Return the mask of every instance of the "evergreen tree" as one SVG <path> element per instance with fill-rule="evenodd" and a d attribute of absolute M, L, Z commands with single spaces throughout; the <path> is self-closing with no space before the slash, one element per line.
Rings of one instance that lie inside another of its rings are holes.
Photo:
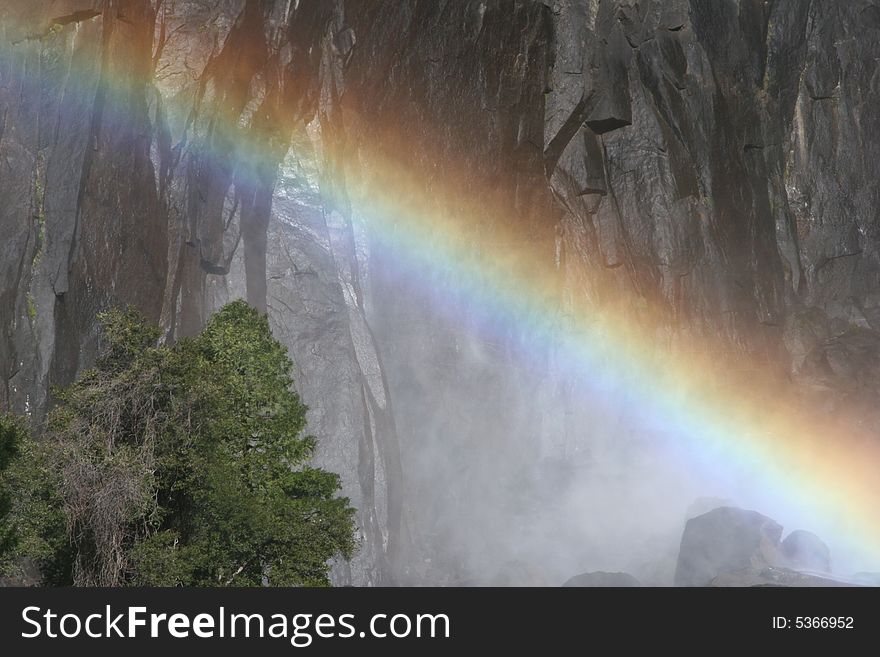
<path fill-rule="evenodd" d="M 105 345 L 95 367 L 66 389 L 56 391 L 58 403 L 47 419 L 41 461 L 47 469 L 65 518 L 67 551 L 56 549 L 55 571 L 67 568 L 69 580 L 78 585 L 182 585 L 191 586 L 328 585 L 329 560 L 337 555 L 349 559 L 354 549 L 353 510 L 345 498 L 337 497 L 339 476 L 308 465 L 316 440 L 304 434 L 306 408 L 292 388 L 291 364 L 284 347 L 272 337 L 267 319 L 239 300 L 220 309 L 200 335 L 169 345 L 158 345 L 159 331 L 130 311 L 112 311 L 102 316 Z"/>

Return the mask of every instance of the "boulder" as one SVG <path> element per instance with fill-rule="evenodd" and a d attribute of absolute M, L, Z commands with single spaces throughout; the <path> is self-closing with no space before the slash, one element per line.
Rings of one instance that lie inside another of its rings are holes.
<path fill-rule="evenodd" d="M 676 586 L 708 586 L 720 574 L 751 568 L 762 568 L 775 562 L 783 527 L 771 519 L 757 512 L 733 507 L 720 507 L 688 520 L 682 537 L 674 581 Z"/>
<path fill-rule="evenodd" d="M 785 565 L 792 569 L 814 571 L 826 573 L 831 571 L 831 561 L 829 548 L 819 537 L 809 531 L 797 530 L 790 533 L 781 544 L 781 555 Z"/>

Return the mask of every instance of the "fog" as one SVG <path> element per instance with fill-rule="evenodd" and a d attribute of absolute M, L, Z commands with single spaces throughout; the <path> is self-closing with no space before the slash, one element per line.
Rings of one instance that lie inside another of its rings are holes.
<path fill-rule="evenodd" d="M 395 491 L 403 505 L 400 544 L 391 567 L 400 585 L 559 585 L 576 574 L 593 571 L 626 571 L 646 585 L 671 586 L 685 520 L 724 504 L 757 510 L 784 526 L 783 536 L 798 528 L 816 532 L 830 545 L 836 573 L 844 576 L 871 566 L 857 560 L 822 517 L 807 513 L 802 504 L 782 496 L 783 489 L 694 448 L 695 435 L 685 435 L 645 397 L 653 385 L 612 350 L 602 351 L 590 370 L 562 342 L 532 331 L 513 314 L 503 317 L 485 307 L 454 269 L 431 269 L 429 260 L 393 250 L 378 236 L 369 211 L 354 206 L 352 226 L 323 214 L 327 235 L 316 228 L 321 205 L 312 153 L 289 155 L 275 198 L 275 221 L 298 232 L 278 232 L 273 239 L 280 251 L 295 251 L 299 267 L 332 268 L 323 256 L 309 256 L 309 240 L 332 253 L 337 277 L 344 282 L 354 264 L 363 296 L 363 310 L 351 294 L 344 295 L 351 312 L 363 312 L 369 335 L 354 336 L 358 360 L 375 397 L 387 395 L 401 457 L 402 488 Z M 334 431 L 332 404 L 326 401 L 329 385 L 316 380 L 327 372 L 309 371 L 299 383 L 319 432 Z M 315 327 L 298 339 L 287 315 L 275 316 L 276 330 L 295 349 L 313 348 Z M 285 276 L 270 269 L 270 317 Z M 318 462 L 345 475 L 340 454 L 325 454 Z M 243 291 L 228 287 L 215 304 Z"/>
<path fill-rule="evenodd" d="M 830 544 L 836 571 L 844 575 L 869 565 L 852 563 L 842 544 L 821 523 L 781 496 L 783 491 L 725 463 L 704 463 L 681 442 L 691 439 L 665 426 L 663 417 L 645 417 L 640 414 L 641 401 L 623 389 L 597 391 L 588 378 L 604 376 L 602 372 L 584 373 L 580 380 L 564 373 L 555 362 L 566 358 L 566 353 L 551 353 L 524 363 L 516 352 L 430 308 L 407 326 L 389 320 L 389 315 L 373 317 L 379 342 L 384 354 L 401 444 L 405 489 L 405 525 L 415 546 L 405 562 L 404 573 L 412 584 L 558 585 L 576 574 L 591 571 L 625 571 L 648 585 L 671 586 L 685 519 L 723 505 L 755 509 L 784 525 L 783 537 L 796 528 L 814 531 Z M 404 294 L 395 296 L 401 314 L 426 306 Z"/>

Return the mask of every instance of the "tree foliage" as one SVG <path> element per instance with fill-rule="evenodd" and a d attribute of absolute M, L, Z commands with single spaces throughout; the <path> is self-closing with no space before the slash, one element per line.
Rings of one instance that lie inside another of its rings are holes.
<path fill-rule="evenodd" d="M 308 465 L 316 440 L 304 434 L 306 408 L 292 388 L 291 364 L 284 347 L 272 338 L 267 319 L 242 302 L 233 302 L 219 311 L 198 336 L 167 346 L 158 344 L 159 332 L 131 311 L 114 310 L 102 316 L 104 347 L 95 367 L 66 389 L 56 391 L 58 403 L 47 419 L 42 462 L 48 470 L 63 511 L 66 541 L 70 548 L 69 576 L 76 585 L 328 585 L 328 560 L 335 556 L 350 557 L 354 549 L 353 511 L 347 499 L 338 497 L 339 476 Z"/>
<path fill-rule="evenodd" d="M 9 485 L 7 472 L 14 459 L 18 456 L 24 430 L 19 421 L 10 416 L 0 415 L 0 556 L 11 552 L 17 541 L 17 536 L 12 521 L 12 493 Z"/>
<path fill-rule="evenodd" d="M 69 570 L 69 554 L 65 537 L 65 524 L 55 477 L 49 468 L 47 456 L 42 444 L 33 439 L 24 420 L 7 414 L 0 414 L 0 573 L 12 582 L 22 583 L 33 582 L 36 573 L 42 572 L 43 581 L 49 584 L 66 583 Z"/>

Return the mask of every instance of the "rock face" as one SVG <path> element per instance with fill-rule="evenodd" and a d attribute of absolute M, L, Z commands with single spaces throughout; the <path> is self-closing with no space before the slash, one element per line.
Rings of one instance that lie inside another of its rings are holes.
<path fill-rule="evenodd" d="M 460 304 L 454 322 L 442 322 L 429 310 L 456 282 L 391 268 L 360 204 L 351 202 L 403 186 L 381 164 L 392 153 L 436 212 L 456 213 L 462 199 L 477 199 L 496 210 L 470 226 L 474 240 L 515 223 L 536 263 L 556 265 L 564 294 L 601 303 L 602 290 L 662 307 L 667 339 L 721 334 L 745 352 L 774 360 L 822 397 L 830 413 L 842 402 L 880 409 L 880 185 L 880 84 L 880 6 L 875 2 L 549 0 L 545 2 L 466 1 L 250 0 L 6 1 L 0 9 L 0 408 L 42 417 L 52 384 L 66 384 L 93 361 L 97 346 L 96 312 L 114 304 L 132 304 L 164 327 L 168 339 L 194 333 L 218 305 L 237 295 L 266 310 L 296 363 L 297 386 L 311 409 L 310 430 L 319 438 L 318 462 L 343 474 L 344 491 L 358 508 L 362 548 L 352 566 L 337 568 L 337 583 L 454 582 L 486 569 L 459 554 L 478 536 L 487 561 L 518 559 L 503 546 L 520 544 L 528 503 L 548 508 L 560 491 L 544 487 L 522 494 L 523 473 L 532 464 L 564 464 L 572 477 L 589 450 L 582 429 L 596 420 L 575 398 L 553 354 L 536 354 L 538 375 L 522 377 L 512 353 L 468 334 L 475 308 Z M 765 519 L 719 513 L 710 519 L 720 532 L 737 526 L 749 535 L 720 565 L 743 568 L 775 527 Z M 686 582 L 706 584 L 714 575 L 705 537 L 688 539 L 693 558 L 680 571 Z M 460 181 L 456 200 L 441 193 L 449 179 Z"/>
<path fill-rule="evenodd" d="M 723 573 L 753 568 L 759 569 L 775 562 L 778 547 L 782 533 L 782 527 L 772 520 L 754 511 L 749 511 L 733 507 L 720 507 L 700 516 L 688 520 L 682 538 L 674 582 L 676 586 L 706 586 Z"/>
<path fill-rule="evenodd" d="M 146 3 L 127 3 L 124 20 L 98 9 L 98 2 L 54 2 L 46 6 L 12 1 L 0 9 L 2 40 L 0 47 L 0 153 L 7 164 L 0 178 L 0 236 L 0 302 L 3 308 L 0 332 L 0 394 L 3 406 L 20 411 L 42 410 L 51 384 L 64 383 L 94 359 L 97 312 L 111 302 L 135 305 L 150 317 L 159 318 L 167 275 L 168 226 L 157 188 L 157 174 L 151 156 L 152 117 L 143 85 L 149 74 L 153 28 L 151 12 Z"/>
<path fill-rule="evenodd" d="M 582 573 L 571 578 L 561 585 L 564 587 L 611 587 L 615 588 L 630 587 L 638 587 L 642 585 L 634 576 L 621 572 L 609 572 L 597 571 L 595 572 Z"/>
<path fill-rule="evenodd" d="M 320 92 L 333 84 L 327 63 L 337 50 L 331 42 L 320 46 L 336 12 L 333 4 L 240 1 L 206 2 L 129 0 L 114 3 L 68 0 L 34 4 L 16 0 L 0 6 L 0 153 L 8 165 L 0 177 L 0 303 L 0 407 L 40 417 L 47 407 L 49 386 L 68 383 L 95 359 L 97 330 L 96 313 L 114 304 L 131 304 L 165 328 L 168 340 L 197 332 L 214 309 L 236 295 L 269 312 L 273 328 L 290 349 L 301 394 L 311 408 L 310 430 L 320 438 L 317 462 L 343 475 L 343 491 L 358 509 L 361 547 L 354 562 L 337 567 L 336 582 L 366 585 L 392 581 L 388 561 L 400 537 L 400 471 L 395 432 L 374 341 L 366 324 L 348 218 L 320 200 L 318 157 L 305 127 L 318 113 Z"/>

